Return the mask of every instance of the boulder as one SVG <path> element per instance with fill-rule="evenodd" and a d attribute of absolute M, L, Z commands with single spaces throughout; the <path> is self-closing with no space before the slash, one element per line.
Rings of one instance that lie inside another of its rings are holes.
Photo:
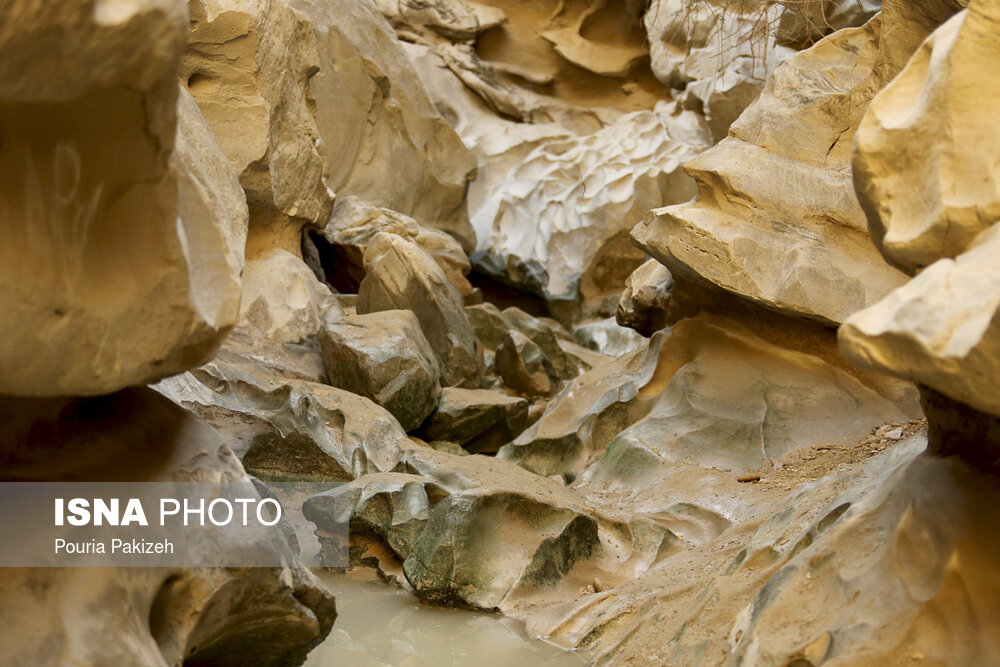
<path fill-rule="evenodd" d="M 626 281 L 625 288 L 619 301 L 615 318 L 618 325 L 631 328 L 643 336 L 648 337 L 668 325 L 668 314 L 674 282 L 673 277 L 667 268 L 655 260 L 648 260 L 631 274 Z"/>
<path fill-rule="evenodd" d="M 0 123 L 5 129 L 0 154 L 0 298 L 2 350 L 0 357 L 0 394 L 39 396 L 103 394 L 175 373 L 203 360 L 235 322 L 238 306 L 248 210 L 237 182 L 191 99 L 179 94 L 175 74 L 182 55 L 187 25 L 183 2 L 118 2 L 119 11 L 91 1 L 48 6 L 20 3 L 3 10 L 4 29 L 0 39 Z"/>
<path fill-rule="evenodd" d="M 370 243 L 364 258 L 367 273 L 359 288 L 357 312 L 363 314 L 388 310 L 407 309 L 414 312 L 426 337 L 441 363 L 443 384 L 449 385 L 477 386 L 479 382 L 479 370 L 475 347 L 475 334 L 465 314 L 462 297 L 452 285 L 436 262 L 416 244 L 392 234 L 380 233 Z"/>
<path fill-rule="evenodd" d="M 607 318 L 584 323 L 574 328 L 574 335 L 580 343 L 588 348 L 599 352 L 610 357 L 618 357 L 636 350 L 644 349 L 648 343 L 648 338 L 633 330 L 620 325 L 615 318 Z"/>
<path fill-rule="evenodd" d="M 482 389 L 446 388 L 442 391 L 440 403 L 420 429 L 420 435 L 430 441 L 447 441 L 456 443 L 473 453 L 494 453 L 503 445 L 511 441 L 528 426 L 529 403 L 526 399 Z"/>
<path fill-rule="evenodd" d="M 348 315 L 328 324 L 321 335 L 321 344 L 328 378 L 331 385 L 369 398 L 389 411 L 406 431 L 414 430 L 436 409 L 441 398 L 439 362 L 421 330 L 415 314 L 407 310 L 389 310 L 361 315 Z"/>
<path fill-rule="evenodd" d="M 197 415 L 223 435 L 248 472 L 265 481 L 346 481 L 371 472 L 395 470 L 409 441 L 396 419 L 387 411 L 364 397 L 326 385 L 280 377 L 270 368 L 232 353 L 222 352 L 209 364 L 162 381 L 154 386 L 156 390 Z"/>
<path fill-rule="evenodd" d="M 708 283 L 768 308 L 830 324 L 840 324 L 852 313 L 874 303 L 905 281 L 905 276 L 887 264 L 871 245 L 863 212 L 851 188 L 850 154 L 855 131 L 871 98 L 897 74 L 923 39 L 958 8 L 948 0 L 925 0 L 917 7 L 895 0 L 862 28 L 838 31 L 788 60 L 774 72 L 762 95 L 733 125 L 728 138 L 688 163 L 687 170 L 698 183 L 699 197 L 692 203 L 658 209 L 633 230 L 633 238 L 680 279 Z"/>
<path fill-rule="evenodd" d="M 551 362 L 538 345 L 518 331 L 509 331 L 500 347 L 496 349 L 495 364 L 496 372 L 507 387 L 525 396 L 551 396 L 558 390 L 559 378 Z"/>

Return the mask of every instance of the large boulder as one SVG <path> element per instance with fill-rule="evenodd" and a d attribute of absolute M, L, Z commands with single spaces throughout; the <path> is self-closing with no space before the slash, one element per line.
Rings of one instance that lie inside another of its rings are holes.
<path fill-rule="evenodd" d="M 479 370 L 475 346 L 475 334 L 465 314 L 463 299 L 436 262 L 416 244 L 392 234 L 380 233 L 370 243 L 364 258 L 367 273 L 359 288 L 357 310 L 358 314 L 401 309 L 412 309 L 441 364 L 443 382 L 450 386 L 459 384 L 477 386 L 479 382 Z"/>
<path fill-rule="evenodd" d="M 473 453 L 494 453 L 503 445 L 511 441 L 528 426 L 528 401 L 522 398 L 484 389 L 445 388 L 442 392 L 440 403 L 420 429 L 420 435 L 430 441 L 446 441 L 458 444 Z"/>
<path fill-rule="evenodd" d="M 692 203 L 656 210 L 633 231 L 634 240 L 671 270 L 675 278 L 710 284 L 771 309 L 832 324 L 842 323 L 850 314 L 878 301 L 906 278 L 882 259 L 869 240 L 865 218 L 851 187 L 850 157 L 854 134 L 869 102 L 901 69 L 926 36 L 959 7 L 948 0 L 926 0 L 917 7 L 895 0 L 862 28 L 838 31 L 788 60 L 775 71 L 762 95 L 733 125 L 728 138 L 686 165 L 698 184 L 699 197 Z"/>
<path fill-rule="evenodd" d="M 441 396 L 439 363 L 422 331 L 414 312 L 406 310 L 389 310 L 361 315 L 348 315 L 327 325 L 321 336 L 321 344 L 329 381 L 331 385 L 368 397 L 389 411 L 406 431 L 416 429 L 437 406 Z"/>
<path fill-rule="evenodd" d="M 196 107 L 178 89 L 175 76 L 188 28 L 182 2 L 126 2 L 113 12 L 105 4 L 90 1 L 43 7 L 24 2 L 3 8 L 0 42 L 0 120 L 5 129 L 0 154 L 0 281 L 1 393 L 36 396 L 101 394 L 175 373 L 201 361 L 236 320 L 248 213 L 242 191 Z"/>

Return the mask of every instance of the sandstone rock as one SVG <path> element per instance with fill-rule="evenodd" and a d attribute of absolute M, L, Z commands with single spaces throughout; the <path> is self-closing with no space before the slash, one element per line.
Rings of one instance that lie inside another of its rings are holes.
<path fill-rule="evenodd" d="M 633 330 L 619 325 L 614 317 L 585 323 L 575 328 L 574 333 L 578 341 L 590 349 L 600 352 L 610 357 L 618 357 L 646 347 L 648 343 L 647 338 Z"/>
<path fill-rule="evenodd" d="M 551 362 L 538 345 L 518 331 L 509 331 L 505 337 L 503 342 L 496 352 L 495 362 L 497 373 L 506 386 L 525 396 L 550 396 L 558 390 L 559 378 Z"/>
<path fill-rule="evenodd" d="M 366 276 L 359 289 L 357 309 L 359 314 L 407 308 L 415 313 L 424 333 L 441 363 L 443 383 L 450 385 L 478 386 L 479 372 L 475 349 L 475 334 L 465 314 L 461 296 L 432 258 L 417 245 L 397 236 L 383 233 L 376 235 L 365 254 Z"/>
<path fill-rule="evenodd" d="M 429 417 L 420 430 L 421 435 L 429 440 L 445 440 L 459 444 L 472 453 L 494 453 L 503 445 L 511 441 L 528 426 L 528 412 L 529 404 L 527 400 L 494 391 L 479 389 L 445 388 L 436 411 Z"/>
<path fill-rule="evenodd" d="M 222 349 L 246 357 L 271 368 L 276 373 L 286 377 L 325 382 L 327 377 L 321 353 L 319 337 L 328 319 L 335 320 L 343 311 L 328 288 L 318 281 L 306 264 L 296 256 L 283 249 L 272 249 L 268 254 L 249 260 L 243 275 L 244 289 L 237 326 L 222 344 Z"/>
<path fill-rule="evenodd" d="M 877 301 L 903 282 L 904 275 L 887 265 L 870 245 L 862 212 L 850 188 L 849 159 L 853 136 L 864 110 L 874 94 L 896 75 L 925 36 L 957 8 L 948 1 L 928 0 L 917 9 L 897 2 L 887 3 L 885 11 L 859 29 L 839 31 L 779 66 L 759 99 L 734 124 L 727 139 L 689 163 L 686 168 L 698 183 L 699 197 L 695 202 L 654 211 L 632 234 L 638 243 L 669 268 L 675 277 L 708 282 L 772 309 L 831 323 L 842 323 L 848 315 Z"/>
<path fill-rule="evenodd" d="M 189 3 L 191 26 L 186 53 L 179 74 L 188 89 L 193 94 L 227 157 L 236 169 L 250 205 L 314 223 L 326 222 L 334 198 L 324 179 L 324 161 L 320 152 L 316 113 L 309 82 L 321 64 L 310 24 L 282 0 L 195 0 Z"/>
<path fill-rule="evenodd" d="M 608 287 L 618 285 L 644 258 L 628 241 L 627 232 L 650 208 L 690 198 L 694 192 L 690 179 L 681 171 L 681 165 L 709 144 L 697 116 L 689 111 L 673 117 L 664 105 L 655 111 L 635 112 L 595 133 L 574 138 L 560 138 L 541 143 L 496 184 L 471 219 L 480 242 L 472 261 L 481 269 L 513 285 L 544 297 L 554 307 L 573 314 L 583 299 L 594 312 L 609 298 Z M 616 302 L 618 294 L 614 288 L 611 297 Z"/>
<path fill-rule="evenodd" d="M 783 349 L 760 339 L 731 320 L 702 316 L 678 323 L 669 334 L 655 333 L 647 350 L 639 350 L 581 376 L 565 390 L 537 423 L 500 451 L 499 455 L 541 475 L 562 474 L 573 478 L 599 458 L 603 459 L 594 472 L 614 470 L 611 476 L 632 479 L 656 473 L 659 466 L 682 460 L 694 460 L 698 465 L 742 471 L 751 470 L 794 449 L 812 444 L 846 442 L 864 435 L 875 425 L 908 417 L 900 408 L 886 401 L 852 377 L 813 356 Z"/>
<path fill-rule="evenodd" d="M 632 328 L 643 336 L 651 336 L 668 324 L 667 314 L 669 310 L 671 293 L 675 281 L 667 268 L 655 260 L 648 260 L 631 274 L 627 280 L 616 313 L 616 321 L 620 326 Z"/>
<path fill-rule="evenodd" d="M 525 335 L 540 348 L 545 355 L 551 362 L 557 374 L 560 379 L 572 379 L 578 376 L 582 369 L 589 368 L 587 364 L 567 350 L 566 342 L 558 339 L 555 332 L 563 327 L 557 325 L 549 324 L 538 318 L 533 317 L 517 307 L 508 307 L 503 312 L 505 320 L 510 323 L 511 328 Z"/>
<path fill-rule="evenodd" d="M 198 369 L 161 381 L 154 388 L 180 405 L 191 410 L 225 437 L 247 471 L 265 481 L 304 481 L 349 480 L 370 472 L 395 470 L 408 443 L 405 433 L 391 414 L 368 399 L 327 385 L 279 377 L 269 368 L 230 353 L 222 352 L 212 362 Z"/>
<path fill-rule="evenodd" d="M 972 244 L 977 235 L 1000 219 L 1000 134 L 991 112 L 1000 96 L 1000 47 L 989 26 L 999 13 L 992 2 L 979 2 L 938 29 L 918 50 L 901 74 L 873 100 L 859 127 L 853 170 L 859 199 L 867 215 L 872 238 L 888 261 L 911 275 L 943 257 L 954 258 Z M 978 104 L 968 104 L 967 94 L 974 89 Z"/>
<path fill-rule="evenodd" d="M 626 521 L 600 512 L 578 498 L 561 483 L 540 479 L 505 462 L 480 456 L 456 457 L 426 448 L 417 448 L 407 451 L 407 466 L 413 474 L 374 474 L 351 483 L 352 525 L 379 538 L 389 550 L 381 559 L 397 558 L 403 575 L 418 597 L 427 601 L 481 609 L 508 609 L 530 599 L 578 587 L 580 582 L 600 578 L 613 582 L 629 578 L 667 552 L 675 541 L 671 533 L 646 520 Z M 306 516 L 322 530 L 327 520 L 338 520 L 335 504 L 321 494 L 305 503 Z M 483 530 L 483 525 L 503 525 L 506 539 L 499 539 L 496 530 Z"/>
<path fill-rule="evenodd" d="M 0 592 L 10 604 L 0 611 L 4 629 L 0 660 L 5 664 L 54 666 L 67 663 L 161 665 L 179 663 L 229 665 L 266 664 L 296 664 L 329 633 L 336 615 L 333 598 L 311 573 L 300 567 L 279 529 L 247 537 L 255 550 L 289 562 L 287 568 L 4 568 L 0 574 Z M 188 413 L 148 389 L 140 388 L 100 397 L 2 401 L 4 447 L 0 452 L 5 480 L 30 481 L 44 480 L 185 482 L 249 482 L 238 461 L 215 433 Z M 128 600 L 129 604 L 103 604 L 104 599 Z"/>
<path fill-rule="evenodd" d="M 317 126 L 327 154 L 330 186 L 339 194 L 349 194 L 412 217 L 425 226 L 447 232 L 460 241 L 467 253 L 473 251 L 475 240 L 464 206 L 465 185 L 476 163 L 460 139 L 432 105 L 401 46 L 372 3 L 359 3 L 352 0 L 290 0 L 289 4 L 305 16 L 315 35 L 320 65 L 319 72 L 308 81 L 316 107 Z"/>
<path fill-rule="evenodd" d="M 365 315 L 349 315 L 329 324 L 321 336 L 322 349 L 330 384 L 337 387 L 368 397 L 389 411 L 406 431 L 414 430 L 437 408 L 441 395 L 439 363 L 420 328 L 420 324 L 412 311 L 389 310 Z"/>
<path fill-rule="evenodd" d="M 502 344 L 506 335 L 512 328 L 511 323 L 499 309 L 491 303 L 484 303 L 466 307 L 465 312 L 478 340 L 489 350 L 494 351 Z"/>
<path fill-rule="evenodd" d="M 363 258 L 367 244 L 380 232 L 391 233 L 416 243 L 436 261 L 466 302 L 473 298 L 474 290 L 466 278 L 471 269 L 471 264 L 461 246 L 455 239 L 441 231 L 424 228 L 412 218 L 388 209 L 371 205 L 349 195 L 339 197 L 330 220 L 323 229 L 313 234 L 313 242 L 321 245 L 320 259 L 323 264 L 324 276 L 330 284 L 340 291 L 356 293 L 365 273 Z M 324 246 L 323 241 L 330 245 Z"/>
<path fill-rule="evenodd" d="M 4 352 L 0 353 L 0 393 L 39 396 L 109 393 L 126 386 L 152 381 L 200 362 L 233 323 L 237 312 L 247 211 L 241 192 L 197 110 L 179 95 L 174 75 L 182 52 L 186 27 L 184 7 L 178 2 L 121 3 L 121 11 L 110 11 L 101 3 L 85 2 L 44 8 L 21 3 L 5 9 L 0 44 L 0 117 L 5 130 L 0 155 L 0 245 Z M 61 66 L 37 54 L 60 53 Z"/>

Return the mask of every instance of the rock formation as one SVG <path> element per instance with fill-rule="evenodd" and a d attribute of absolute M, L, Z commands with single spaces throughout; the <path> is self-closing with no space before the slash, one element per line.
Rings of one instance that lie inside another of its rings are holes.
<path fill-rule="evenodd" d="M 346 570 L 364 568 L 422 602 L 500 613 L 591 664 L 770 665 L 992 664 L 1000 653 L 995 531 L 1000 503 L 1000 278 L 992 260 L 1000 250 L 1000 138 L 991 114 L 1000 102 L 1000 6 L 996 0 L 887 0 L 881 13 L 872 2 L 711 3 L 704 0 L 189 0 L 89 0 L 36 3 L 17 0 L 0 10 L 0 249 L 4 261 L 0 310 L 0 457 L 4 480 L 240 481 L 266 497 L 278 482 L 320 482 L 327 491 L 301 493 L 323 557 L 344 548 Z M 6 568 L 0 573 L 0 661 L 5 664 L 296 665 L 320 642 L 339 643 L 334 598 L 305 566 L 318 564 L 286 523 L 242 544 L 273 556 L 276 567 Z"/>

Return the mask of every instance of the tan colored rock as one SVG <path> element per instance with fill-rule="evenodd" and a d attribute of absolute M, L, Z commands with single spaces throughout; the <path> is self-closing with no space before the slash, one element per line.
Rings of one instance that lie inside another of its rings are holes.
<path fill-rule="evenodd" d="M 811 355 L 790 351 L 766 342 L 730 319 L 701 316 L 680 322 L 669 332 L 655 333 L 647 349 L 637 351 L 582 375 L 559 396 L 539 421 L 498 454 L 541 475 L 562 474 L 572 478 L 599 459 L 594 475 L 636 481 L 678 461 L 691 461 L 699 465 L 746 472 L 799 447 L 822 443 L 843 444 L 860 437 L 882 422 L 903 420 L 909 415 L 844 372 Z"/>
<path fill-rule="evenodd" d="M 447 385 L 479 386 L 479 371 L 475 347 L 475 334 L 465 314 L 462 297 L 452 285 L 436 262 L 417 245 L 393 234 L 379 233 L 370 243 L 364 258 L 367 274 L 359 289 L 357 308 L 359 314 L 400 309 L 412 310 L 416 315 L 422 329 L 441 364 L 443 382 Z"/>
<path fill-rule="evenodd" d="M 282 377 L 266 366 L 241 355 L 223 351 L 211 362 L 197 369 L 163 380 L 154 387 L 157 391 L 196 414 L 224 437 L 249 473 L 265 481 L 345 481 L 373 472 L 395 470 L 409 441 L 396 419 L 390 413 L 367 398 L 328 385 Z"/>
<path fill-rule="evenodd" d="M 336 613 L 332 595 L 297 559 L 278 527 L 270 531 L 243 533 L 246 548 L 288 563 L 289 567 L 117 568 L 0 568 L 0 595 L 9 603 L 0 613 L 3 626 L 0 660 L 3 664 L 57 667 L 67 664 L 114 665 L 155 665 L 208 662 L 221 666 L 298 661 L 330 632 Z M 111 395 L 91 398 L 0 401 L 0 411 L 4 416 L 4 446 L 0 452 L 5 480 L 31 481 L 44 480 L 159 482 L 215 482 L 250 486 L 248 477 L 225 442 L 200 420 L 147 388 L 131 388 Z M 206 556 L 216 557 L 206 544 Z"/>
<path fill-rule="evenodd" d="M 470 253 L 476 244 L 464 206 L 464 195 L 475 161 L 455 132 L 434 108 L 398 41 L 373 4 L 351 0 L 290 0 L 289 4 L 305 16 L 315 35 L 320 65 L 319 71 L 308 83 L 316 108 L 316 120 L 328 162 L 328 183 L 339 194 L 348 194 L 412 217 L 422 225 L 450 233 Z"/>
<path fill-rule="evenodd" d="M 406 431 L 414 430 L 437 408 L 441 395 L 439 362 L 421 330 L 416 315 L 410 310 L 389 310 L 362 315 L 348 315 L 328 324 L 321 335 L 321 343 L 330 385 L 368 397 L 391 413 Z"/>
<path fill-rule="evenodd" d="M 1000 133 L 993 110 L 1000 97 L 1000 44 L 993 32 L 993 22 L 1000 14 L 993 2 L 974 2 L 967 15 L 957 16 L 941 27 L 923 44 L 900 75 L 872 102 L 859 127 L 854 162 L 854 173 L 859 199 L 867 214 L 873 240 L 889 262 L 911 275 L 943 257 L 953 258 L 966 249 L 980 233 L 1000 219 Z"/>
<path fill-rule="evenodd" d="M 41 396 L 108 393 L 129 385 L 150 382 L 201 361 L 234 322 L 238 305 L 247 209 L 238 185 L 194 106 L 178 94 L 175 76 L 186 33 L 185 9 L 179 2 L 105 3 L 84 2 L 44 8 L 22 2 L 2 10 L 4 29 L 0 31 L 0 122 L 6 128 L 0 154 L 0 255 L 4 269 L 0 281 L 3 351 L 0 355 L 0 393 Z M 57 67 L 53 58 L 38 55 L 61 53 Z"/>
<path fill-rule="evenodd" d="M 841 323 L 852 313 L 878 301 L 906 279 L 873 251 L 862 211 L 852 191 L 849 159 L 853 136 L 864 111 L 874 94 L 896 75 L 929 32 L 958 8 L 944 0 L 927 0 L 917 7 L 898 2 L 887 3 L 884 12 L 861 28 L 839 31 L 790 59 L 775 72 L 761 96 L 730 129 L 731 136 L 686 165 L 699 185 L 697 201 L 654 211 L 632 234 L 638 243 L 670 269 L 675 277 L 710 283 L 769 308 L 829 323 Z"/>
<path fill-rule="evenodd" d="M 1000 415 L 1000 290 L 1000 270 L 995 259 L 1000 249 L 1000 227 L 992 227 L 974 247 L 955 258 L 939 260 L 877 304 L 852 316 L 839 330 L 840 349 L 848 360 L 864 368 L 893 375 L 932 387 L 956 400 L 993 415 Z"/>
<path fill-rule="evenodd" d="M 324 228 L 312 233 L 312 241 L 321 247 L 320 260 L 328 282 L 338 290 L 355 294 L 365 274 L 363 258 L 368 243 L 380 232 L 390 233 L 414 242 L 434 258 L 467 303 L 474 298 L 474 289 L 466 278 L 472 267 L 458 240 L 439 230 L 425 228 L 412 218 L 389 209 L 372 205 L 350 195 L 338 197 L 332 216 Z M 330 246 L 322 246 L 324 240 Z"/>
<path fill-rule="evenodd" d="M 190 2 L 191 28 L 180 77 L 193 94 L 227 157 L 236 169 L 250 205 L 314 223 L 325 223 L 334 198 L 324 179 L 324 161 L 320 152 L 314 100 L 308 82 L 321 65 L 310 24 L 282 0 L 195 0 Z"/>
<path fill-rule="evenodd" d="M 674 282 L 673 277 L 667 268 L 655 260 L 648 260 L 631 274 L 626 281 L 624 290 L 620 299 L 616 313 L 616 321 L 620 326 L 632 328 L 643 336 L 650 336 L 668 324 L 667 314 L 669 310 L 671 294 Z"/>
<path fill-rule="evenodd" d="M 522 398 L 482 389 L 466 389 L 453 387 L 442 390 L 440 403 L 420 429 L 420 435 L 430 441 L 443 440 L 459 444 L 472 453 L 494 453 L 503 445 L 512 440 L 528 426 L 528 401 Z"/>
<path fill-rule="evenodd" d="M 649 342 L 648 338 L 630 328 L 621 326 L 614 317 L 585 322 L 574 329 L 574 335 L 581 344 L 588 348 L 613 358 L 646 348 Z"/>
<path fill-rule="evenodd" d="M 477 187 L 490 189 L 471 219 L 480 242 L 473 260 L 482 270 L 502 278 L 505 282 L 540 295 L 572 320 L 582 301 L 587 312 L 596 312 L 608 301 L 610 310 L 617 301 L 621 283 L 644 259 L 643 254 L 628 242 L 627 231 L 651 209 L 666 203 L 685 201 L 695 193 L 690 180 L 680 167 L 709 144 L 700 117 L 689 111 L 673 117 L 665 104 L 655 111 L 635 112 L 592 134 L 541 142 L 496 183 L 480 182 Z"/>
<path fill-rule="evenodd" d="M 525 396 L 552 396 L 559 388 L 559 377 L 551 361 L 537 344 L 519 331 L 512 330 L 507 333 L 502 344 L 496 349 L 495 364 L 496 372 L 506 386 Z"/>

